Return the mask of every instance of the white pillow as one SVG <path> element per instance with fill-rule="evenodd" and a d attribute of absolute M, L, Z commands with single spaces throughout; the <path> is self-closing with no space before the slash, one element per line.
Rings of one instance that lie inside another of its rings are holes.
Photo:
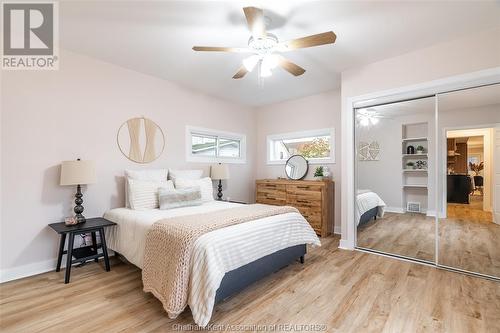
<path fill-rule="evenodd" d="M 128 196 L 128 179 L 132 179 L 148 181 L 166 181 L 168 178 L 168 169 L 148 169 L 144 170 L 125 170 L 125 204 L 127 208 L 131 208 Z"/>
<path fill-rule="evenodd" d="M 176 189 L 183 189 L 195 187 L 199 187 L 201 192 L 201 198 L 203 202 L 208 202 L 214 200 L 213 194 L 213 190 L 212 181 L 210 177 L 206 177 L 201 179 L 189 179 L 179 178 L 175 180 L 175 185 Z"/>
<path fill-rule="evenodd" d="M 130 207 L 135 210 L 141 210 L 154 209 L 159 208 L 158 193 L 160 188 L 168 190 L 174 190 L 174 186 L 172 181 L 147 181 L 131 179 L 128 179 L 128 184 Z"/>
<path fill-rule="evenodd" d="M 201 205 L 203 203 L 201 199 L 201 192 L 199 187 L 195 187 L 191 188 L 179 189 L 172 190 L 168 190 L 161 188 L 159 190 L 159 201 L 160 209 L 163 210 L 177 208 L 181 207 Z"/>
<path fill-rule="evenodd" d="M 177 178 L 190 179 L 196 180 L 197 179 L 201 179 L 203 174 L 203 170 L 175 170 L 169 169 L 168 172 L 169 179 L 173 180 L 174 181 L 174 183 Z"/>

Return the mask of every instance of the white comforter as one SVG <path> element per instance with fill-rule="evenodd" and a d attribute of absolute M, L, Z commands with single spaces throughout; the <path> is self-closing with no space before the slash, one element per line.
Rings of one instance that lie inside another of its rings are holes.
<path fill-rule="evenodd" d="M 359 225 L 360 219 L 363 214 L 373 208 L 378 207 L 377 216 L 379 217 L 383 217 L 385 210 L 386 205 L 384 201 L 375 193 L 369 190 L 358 190 L 357 199 L 356 197 L 355 217 L 357 225 Z"/>
<path fill-rule="evenodd" d="M 225 273 L 249 263 L 257 259 L 288 247 L 301 244 L 307 244 L 320 245 L 320 241 L 308 223 L 299 213 L 289 213 L 261 219 L 216 230 L 203 235 L 195 243 L 192 255 L 189 296 L 188 303 L 191 309 L 195 322 L 202 327 L 209 323 L 212 313 L 216 292 L 219 287 Z M 106 234 L 108 247 L 122 254 L 132 263 L 142 268 L 146 236 L 149 227 L 156 221 L 170 217 L 203 213 L 237 206 L 239 204 L 215 201 L 200 206 L 188 207 L 169 210 L 157 210 L 140 211 L 123 208 L 114 209 L 106 213 L 104 217 L 119 224 L 112 228 L 106 228 Z"/>

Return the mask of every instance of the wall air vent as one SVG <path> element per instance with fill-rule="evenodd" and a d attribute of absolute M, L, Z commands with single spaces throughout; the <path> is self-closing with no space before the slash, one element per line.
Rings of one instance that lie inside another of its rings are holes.
<path fill-rule="evenodd" d="M 421 213 L 421 206 L 420 202 L 407 202 L 407 212 L 417 213 Z"/>

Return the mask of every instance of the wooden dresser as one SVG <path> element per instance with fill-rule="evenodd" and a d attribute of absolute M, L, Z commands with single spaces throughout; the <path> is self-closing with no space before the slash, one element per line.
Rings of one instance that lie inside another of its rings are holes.
<path fill-rule="evenodd" d="M 300 181 L 279 179 L 275 180 L 272 179 L 256 180 L 256 203 L 276 205 L 288 205 L 297 208 L 319 236 L 326 236 L 332 233 L 334 216 L 334 182 L 330 180 L 319 181 L 309 180 L 298 180 Z"/>

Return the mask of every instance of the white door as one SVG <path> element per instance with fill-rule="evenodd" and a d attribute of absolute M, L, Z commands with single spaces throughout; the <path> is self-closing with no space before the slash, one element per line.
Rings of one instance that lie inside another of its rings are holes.
<path fill-rule="evenodd" d="M 494 162 L 493 168 L 494 172 L 493 182 L 494 186 L 493 195 L 493 206 L 494 222 L 500 225 L 500 127 L 496 127 L 494 133 L 494 137 L 492 141 L 494 145 L 494 149 L 493 153 L 494 155 L 492 159 Z"/>

